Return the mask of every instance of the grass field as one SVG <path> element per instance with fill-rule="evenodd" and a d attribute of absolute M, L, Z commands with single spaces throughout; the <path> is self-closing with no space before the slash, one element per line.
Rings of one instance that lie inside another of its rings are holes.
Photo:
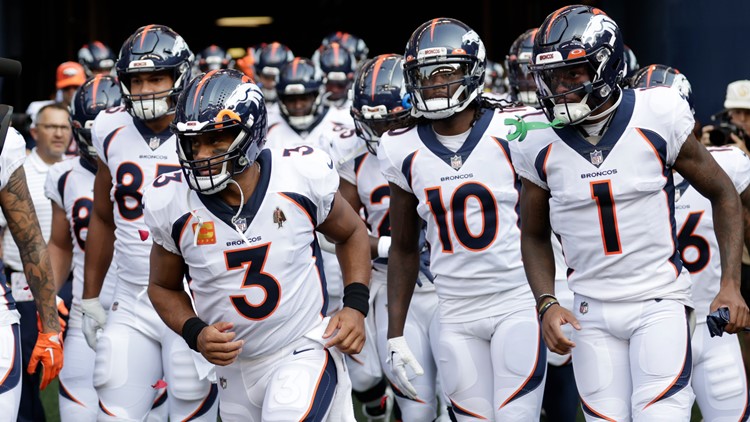
<path fill-rule="evenodd" d="M 59 385 L 57 379 L 51 382 L 47 389 L 43 390 L 41 395 L 47 418 L 47 422 L 60 422 L 60 417 L 58 409 L 58 391 Z M 354 399 L 354 404 L 357 421 L 362 422 L 366 421 L 362 415 L 360 410 L 361 408 L 360 404 Z M 702 419 L 698 407 L 694 405 L 692 415 L 691 422 L 701 422 Z M 576 422 L 583 422 L 585 421 L 581 411 L 580 411 Z M 545 419 L 541 417 L 540 421 L 545 421 Z"/>

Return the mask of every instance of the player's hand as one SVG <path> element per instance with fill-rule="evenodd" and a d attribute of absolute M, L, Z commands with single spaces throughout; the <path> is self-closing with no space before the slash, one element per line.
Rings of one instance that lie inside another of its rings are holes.
<path fill-rule="evenodd" d="M 366 338 L 364 322 L 365 316 L 359 311 L 345 306 L 331 318 L 322 338 L 328 339 L 333 336 L 325 345 L 326 349 L 335 346 L 342 352 L 349 354 L 356 354 L 361 351 L 365 343 Z"/>
<path fill-rule="evenodd" d="M 65 305 L 63 299 L 56 295 L 56 304 L 58 312 L 58 316 L 60 327 L 60 332 L 61 336 L 65 331 L 66 325 L 65 319 L 62 317 L 67 317 L 69 314 L 69 310 Z M 37 325 L 38 331 L 42 332 L 43 328 L 40 315 L 37 311 Z"/>
<path fill-rule="evenodd" d="M 719 292 L 712 302 L 709 309 L 713 312 L 722 307 L 729 307 L 729 314 L 730 318 L 729 322 L 723 330 L 728 333 L 736 333 L 743 330 L 743 328 L 750 326 L 750 311 L 739 290 L 735 288 L 721 288 Z"/>
<path fill-rule="evenodd" d="M 40 389 L 44 390 L 52 380 L 57 377 L 63 366 L 63 349 L 60 337 L 60 333 L 52 332 L 39 332 L 38 337 L 31 356 L 27 370 L 28 374 L 33 374 L 36 370 L 38 364 L 41 363 L 42 367 Z"/>
<path fill-rule="evenodd" d="M 543 337 L 547 346 L 550 351 L 563 355 L 569 353 L 576 344 L 566 337 L 561 327 L 565 324 L 571 324 L 577 330 L 581 329 L 580 324 L 572 312 L 558 304 L 556 304 L 547 309 L 542 319 L 542 329 Z"/>
<path fill-rule="evenodd" d="M 239 355 L 244 345 L 244 340 L 233 341 L 237 333 L 230 331 L 233 327 L 232 323 L 221 321 L 208 326 L 201 331 L 198 336 L 197 347 L 206 360 L 213 364 L 221 366 L 225 366 L 234 362 Z"/>
<path fill-rule="evenodd" d="M 82 330 L 87 343 L 92 350 L 96 350 L 97 339 L 106 324 L 107 315 L 98 298 L 92 298 L 88 299 L 82 299 L 81 303 L 82 317 Z"/>
<path fill-rule="evenodd" d="M 412 384 L 406 370 L 407 365 L 412 370 L 414 374 L 411 378 L 423 375 L 425 372 L 411 351 L 404 337 L 402 336 L 388 339 L 387 346 L 387 357 L 386 361 L 390 366 L 391 372 L 396 377 L 392 381 L 397 388 L 405 395 L 413 400 L 417 399 L 417 392 L 415 388 Z"/>

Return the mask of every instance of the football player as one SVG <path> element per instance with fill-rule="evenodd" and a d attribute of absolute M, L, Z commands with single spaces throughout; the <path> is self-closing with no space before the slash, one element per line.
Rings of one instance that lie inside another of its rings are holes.
<path fill-rule="evenodd" d="M 742 249 L 740 200 L 730 179 L 692 133 L 694 120 L 687 103 L 676 90 L 663 88 L 640 90 L 619 88 L 626 74 L 622 33 L 616 23 L 599 8 L 574 4 L 557 10 L 547 17 L 535 35 L 531 70 L 538 86 L 538 95 L 548 122 L 535 115 L 519 116 L 518 129 L 552 125 L 557 136 L 549 136 L 548 131 L 528 130 L 524 140 L 511 142 L 512 160 L 523 182 L 521 209 L 523 258 L 528 279 L 538 303 L 545 342 L 552 352 L 565 353 L 571 351 L 576 381 L 587 420 L 689 420 L 693 393 L 690 383 L 692 364 L 690 320 L 693 312 L 690 277 L 679 256 L 674 220 L 674 194 L 673 167 L 712 202 L 716 235 L 722 256 L 721 288 L 709 308 L 727 307 L 732 311 L 727 330 L 733 334 L 749 323 L 748 309 L 739 293 L 739 261 Z M 554 294 L 554 268 L 550 229 L 560 238 L 568 269 L 568 283 L 575 296 L 572 310 L 560 305 Z M 569 339 L 560 327 L 569 323 L 576 329 Z"/>
<path fill-rule="evenodd" d="M 195 78 L 179 98 L 172 127 L 178 138 L 178 149 L 182 172 L 166 174 L 156 179 L 143 197 L 146 221 L 154 239 L 151 255 L 149 297 L 169 328 L 182 335 L 188 345 L 214 364 L 219 378 L 222 421 L 256 420 L 332 420 L 353 421 L 351 387 L 342 353 L 359 353 L 365 341 L 364 319 L 368 312 L 370 262 L 366 226 L 337 191 L 338 177 L 330 156 L 308 145 L 286 149 L 264 149 L 267 129 L 267 114 L 262 92 L 247 76 L 236 70 L 216 70 Z M 336 244 L 336 255 L 340 258 L 345 285 L 342 310 L 326 318 L 327 294 L 316 230 L 330 237 Z M 191 290 L 196 302 L 193 309 L 190 294 L 182 288 L 182 274 L 186 268 L 192 279 Z"/>

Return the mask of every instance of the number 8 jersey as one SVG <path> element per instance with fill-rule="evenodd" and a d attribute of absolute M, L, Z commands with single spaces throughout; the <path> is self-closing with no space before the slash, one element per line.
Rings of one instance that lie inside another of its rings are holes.
<path fill-rule="evenodd" d="M 683 266 L 678 252 L 674 211 L 674 183 L 671 169 L 683 144 L 693 129 L 694 121 L 687 102 L 668 86 L 642 90 L 623 90 L 621 101 L 606 132 L 596 146 L 589 143 L 573 125 L 555 131 L 558 136 L 549 136 L 549 132 L 532 130 L 524 141 L 511 143 L 513 162 L 520 176 L 549 191 L 550 222 L 552 229 L 561 239 L 562 247 L 568 268 L 568 282 L 572 291 L 602 301 L 640 301 L 660 298 L 677 300 L 687 305 L 691 305 L 689 276 Z M 541 116 L 525 116 L 526 121 L 545 119 Z"/>
<path fill-rule="evenodd" d="M 328 217 L 338 185 L 338 176 L 328 155 L 306 145 L 292 149 L 263 151 L 258 158 L 261 170 L 258 184 L 233 224 L 232 219 L 239 211 L 220 200 L 218 195 L 202 195 L 189 188 L 181 173 L 168 174 L 156 179 L 144 196 L 145 218 L 155 242 L 171 252 L 182 256 L 188 268 L 197 314 L 209 324 L 224 321 L 233 323 L 237 338 L 246 340 L 242 357 L 258 357 L 277 350 L 302 336 L 322 321 L 327 305 L 327 294 L 320 252 L 314 231 Z"/>
<path fill-rule="evenodd" d="M 112 188 L 110 192 L 110 199 L 113 203 L 113 215 L 115 226 L 115 258 L 118 268 L 118 278 L 137 285 L 147 285 L 149 274 L 149 258 L 152 242 L 147 227 L 144 222 L 141 202 L 143 190 L 160 174 L 180 170 L 176 149 L 176 138 L 169 129 L 155 134 L 140 121 L 134 118 L 122 107 L 114 107 L 98 113 L 92 128 L 92 141 L 100 160 L 106 164 L 112 177 Z"/>

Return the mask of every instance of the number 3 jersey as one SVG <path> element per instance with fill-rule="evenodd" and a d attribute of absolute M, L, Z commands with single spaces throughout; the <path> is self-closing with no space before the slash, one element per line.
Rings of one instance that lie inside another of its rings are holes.
<path fill-rule="evenodd" d="M 485 110 L 457 151 L 451 151 L 440 142 L 430 125 L 420 125 L 408 130 L 390 131 L 381 138 L 377 155 L 381 170 L 386 179 L 408 192 L 413 193 L 418 201 L 417 212 L 426 223 L 426 238 L 430 245 L 430 269 L 435 277 L 434 283 L 443 306 L 449 298 L 456 304 L 441 308 L 441 321 L 462 321 L 494 315 L 501 311 L 496 305 L 496 299 L 524 298 L 513 302 L 505 300 L 503 312 L 533 306 L 533 298 L 526 279 L 521 259 L 519 212 L 520 184 L 512 165 L 506 137 L 509 131 L 503 120 L 514 116 L 492 110 Z"/>
<path fill-rule="evenodd" d="M 553 231 L 561 238 L 562 248 L 568 267 L 568 283 L 573 292 L 604 301 L 638 301 L 661 298 L 678 300 L 691 305 L 689 276 L 684 272 L 677 247 L 674 207 L 674 183 L 671 169 L 683 144 L 693 129 L 694 121 L 687 103 L 676 90 L 665 87 L 644 90 L 623 90 L 621 101 L 606 132 L 596 145 L 589 143 L 575 127 L 570 125 L 555 131 L 559 136 L 549 136 L 549 132 L 531 130 L 525 140 L 511 142 L 513 162 L 520 176 L 549 191 L 550 222 Z M 523 116 L 525 121 L 546 120 L 542 114 Z"/>
<path fill-rule="evenodd" d="M 238 207 L 231 207 L 219 199 L 218 195 L 202 195 L 189 188 L 181 173 L 162 176 L 146 191 L 144 202 L 145 218 L 155 242 L 171 252 L 182 256 L 188 268 L 197 314 L 209 324 L 224 321 L 232 322 L 238 338 L 246 341 L 242 354 L 246 357 L 262 356 L 274 351 L 305 334 L 322 321 L 327 305 L 327 294 L 319 248 L 314 231 L 328 217 L 338 185 L 338 176 L 328 155 L 309 146 L 291 150 L 263 150 L 258 159 L 260 175 L 255 191 L 245 203 L 233 225 L 232 219 L 238 212 Z"/>
<path fill-rule="evenodd" d="M 118 268 L 117 277 L 131 283 L 144 286 L 148 284 L 149 268 L 149 258 L 152 242 L 147 227 L 144 222 L 141 202 L 143 190 L 160 174 L 180 170 L 176 149 L 176 138 L 169 129 L 159 133 L 154 133 L 141 121 L 132 117 L 123 107 L 115 107 L 101 112 L 97 115 L 92 128 L 92 141 L 99 157 L 107 166 L 112 177 L 112 188 L 110 192 L 110 199 L 113 203 L 113 214 L 115 225 L 115 258 Z"/>
<path fill-rule="evenodd" d="M 718 244 L 714 231 L 714 220 L 711 202 L 692 187 L 678 172 L 674 176 L 676 188 L 675 201 L 675 208 L 679 245 L 683 262 L 691 275 L 692 287 L 692 294 L 698 321 L 706 321 L 703 317 L 710 312 L 710 304 L 719 292 L 721 273 L 721 265 Z M 710 147 L 709 150 L 716 161 L 729 176 L 738 192 L 742 193 L 750 184 L 750 160 L 740 149 L 733 147 Z"/>

